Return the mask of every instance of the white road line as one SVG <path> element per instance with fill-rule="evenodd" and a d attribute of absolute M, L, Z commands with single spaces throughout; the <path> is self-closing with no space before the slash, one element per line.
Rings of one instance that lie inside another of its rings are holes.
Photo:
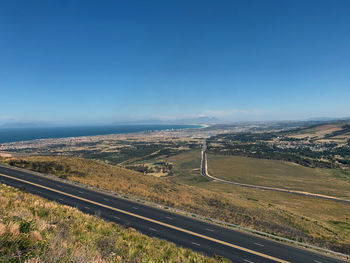
<path fill-rule="evenodd" d="M 90 208 L 86 206 L 83 208 L 90 210 Z"/>
<path fill-rule="evenodd" d="M 106 198 L 102 198 L 106 201 L 108 201 L 110 200 Z"/>
<path fill-rule="evenodd" d="M 244 261 L 249 263 L 253 263 L 255 262 L 245 259 L 244 260 Z"/>
<path fill-rule="evenodd" d="M 59 198 L 57 199 L 63 202 L 63 199 L 61 198 Z"/>
<path fill-rule="evenodd" d="M 84 193 L 81 191 L 77 191 L 82 194 Z"/>
<path fill-rule="evenodd" d="M 323 263 L 321 261 L 315 260 L 313 261 L 317 263 Z"/>
<path fill-rule="evenodd" d="M 173 220 L 173 218 L 166 216 L 167 219 Z"/>
<path fill-rule="evenodd" d="M 197 246 L 200 246 L 200 244 L 194 242 L 190 242 L 193 244 Z"/>
<path fill-rule="evenodd" d="M 256 245 L 261 246 L 265 246 L 263 244 L 257 243 L 253 243 Z"/>
<path fill-rule="evenodd" d="M 272 260 L 277 262 L 284 263 L 290 263 L 290 262 L 282 259 L 276 258 L 272 256 L 256 251 L 236 245 L 231 243 L 208 236 L 186 229 L 179 227 L 163 222 L 137 214 L 124 210 L 104 204 L 93 201 L 86 198 L 81 197 L 65 192 L 45 186 L 41 185 L 22 179 L 7 175 L 1 174 L 0 172 L 0 176 L 12 179 L 21 182 L 45 189 L 69 197 L 95 205 L 102 207 L 121 213 L 140 219 L 160 225 L 169 228 L 198 237 L 230 247 L 236 249 L 252 254 Z M 84 208 L 91 209 L 86 207 Z"/>
<path fill-rule="evenodd" d="M 149 230 L 157 232 L 157 230 L 153 228 L 149 228 Z"/>
<path fill-rule="evenodd" d="M 117 219 L 121 219 L 119 217 L 115 216 L 113 216 L 113 218 Z"/>
<path fill-rule="evenodd" d="M 62 188 L 62 186 L 58 184 L 55 186 Z"/>
<path fill-rule="evenodd" d="M 207 231 L 214 232 L 214 230 L 212 229 L 206 228 Z"/>
<path fill-rule="evenodd" d="M 138 208 L 133 206 L 132 208 L 138 210 Z"/>

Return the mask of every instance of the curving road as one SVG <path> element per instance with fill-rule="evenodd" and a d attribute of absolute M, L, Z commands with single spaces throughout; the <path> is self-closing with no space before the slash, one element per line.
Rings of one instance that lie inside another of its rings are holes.
<path fill-rule="evenodd" d="M 201 164 L 201 174 L 205 177 L 211 180 L 218 182 L 240 186 L 244 187 L 260 189 L 265 190 L 275 191 L 282 192 L 299 195 L 318 198 L 325 199 L 338 202 L 349 203 L 350 205 L 350 200 L 338 198 L 336 197 L 319 194 L 312 193 L 303 191 L 291 190 L 280 188 L 268 187 L 256 185 L 247 184 L 230 181 L 218 178 L 213 176 L 208 173 L 208 168 L 206 152 L 206 142 L 203 143 L 203 148 L 201 154 L 202 161 Z"/>
<path fill-rule="evenodd" d="M 215 254 L 228 258 L 235 262 L 245 263 L 254 262 L 279 262 L 284 263 L 289 262 L 336 263 L 345 262 L 307 250 L 297 248 L 242 232 L 201 221 L 185 216 L 172 213 L 164 209 L 160 209 L 117 197 L 112 195 L 78 186 L 71 183 L 52 179 L 48 177 L 7 167 L 0 167 L 0 182 L 66 205 L 76 207 L 84 212 L 97 215 L 107 220 L 132 227 L 147 235 L 165 239 L 178 245 L 198 251 L 211 256 Z"/>

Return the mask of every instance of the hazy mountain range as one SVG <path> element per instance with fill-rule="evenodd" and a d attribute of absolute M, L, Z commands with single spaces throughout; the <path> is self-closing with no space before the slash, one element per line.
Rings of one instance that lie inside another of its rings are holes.
<path fill-rule="evenodd" d="M 107 123 L 104 125 L 129 125 L 156 124 L 154 125 L 161 124 L 200 124 L 207 124 L 222 123 L 224 122 L 214 117 L 202 116 L 201 117 L 191 118 L 187 118 L 168 120 L 152 119 L 142 120 L 122 121 L 118 121 L 111 123 Z M 31 128 L 44 127 L 67 126 L 101 126 L 101 124 L 97 125 L 92 124 L 76 125 L 59 125 L 47 122 L 25 122 L 8 120 L 6 121 L 0 122 L 0 128 Z"/>
<path fill-rule="evenodd" d="M 203 116 L 198 117 L 184 118 L 166 120 L 168 119 L 149 119 L 143 120 L 121 121 L 116 121 L 112 123 L 98 124 L 80 124 L 72 125 L 56 124 L 48 122 L 25 122 L 10 120 L 0 122 L 0 128 L 37 128 L 44 127 L 67 126 L 99 126 L 108 125 L 106 126 L 115 125 L 140 125 L 175 124 L 173 125 L 179 124 L 179 125 L 183 124 L 187 125 L 194 124 L 219 124 L 228 123 L 228 121 L 224 121 L 219 119 L 215 117 Z M 315 117 L 299 121 L 311 121 L 324 122 L 333 121 L 350 120 L 350 117 L 334 118 L 336 117 Z M 236 122 L 233 121 L 229 123 Z"/>
<path fill-rule="evenodd" d="M 114 124 L 211 124 L 222 123 L 225 121 L 222 121 L 215 117 L 201 116 L 202 117 L 189 118 L 185 118 L 169 120 L 163 119 L 165 120 L 157 119 L 140 120 L 136 121 L 117 122 Z"/>

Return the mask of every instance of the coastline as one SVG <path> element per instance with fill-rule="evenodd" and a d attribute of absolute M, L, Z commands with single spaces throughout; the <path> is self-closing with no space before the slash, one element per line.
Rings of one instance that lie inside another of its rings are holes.
<path fill-rule="evenodd" d="M 127 126 L 123 125 L 115 126 L 105 126 L 106 130 L 116 129 L 116 132 L 103 132 L 104 126 L 78 127 L 58 127 L 65 132 L 71 129 L 80 129 L 82 132 L 85 128 L 88 129 L 100 129 L 102 132 L 92 132 L 93 134 L 85 134 L 72 136 L 66 135 L 61 136 L 57 135 L 48 135 L 47 137 L 41 136 L 32 135 L 32 138 L 25 139 L 23 140 L 19 139 L 15 139 L 11 140 L 4 138 L 6 139 L 1 140 L 2 135 L 1 132 L 8 131 L 18 131 L 23 132 L 27 131 L 31 132 L 35 131 L 40 132 L 43 130 L 53 132 L 55 131 L 55 128 L 29 128 L 7 129 L 0 130 L 0 145 L 4 145 L 20 143 L 36 142 L 42 141 L 46 141 L 50 140 L 52 142 L 55 140 L 60 140 L 64 139 L 69 140 L 75 140 L 79 138 L 84 138 L 85 140 L 91 138 L 105 136 L 109 137 L 111 136 L 137 134 L 143 134 L 143 135 L 157 132 L 172 131 L 190 130 L 195 129 L 200 129 L 208 126 L 196 124 L 182 125 L 170 125 L 133 125 Z M 125 127 L 129 127 L 129 129 L 124 130 L 121 128 L 127 128 Z M 26 136 L 24 135 L 20 135 L 21 137 Z M 119 127 L 119 131 L 117 130 Z"/>

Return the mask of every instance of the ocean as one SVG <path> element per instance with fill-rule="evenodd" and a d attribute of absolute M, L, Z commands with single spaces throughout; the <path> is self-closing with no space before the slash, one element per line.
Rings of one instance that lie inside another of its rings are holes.
<path fill-rule="evenodd" d="M 0 129 L 0 144 L 2 143 L 24 141 L 39 139 L 58 138 L 77 137 L 82 136 L 86 136 L 105 135 L 112 134 L 131 133 L 147 131 L 152 131 L 167 130 L 172 129 L 176 130 L 180 129 L 197 128 L 202 127 L 198 125 L 172 125 L 126 125 L 104 126 L 66 127 L 57 127 L 35 128 L 6 128 Z"/>

